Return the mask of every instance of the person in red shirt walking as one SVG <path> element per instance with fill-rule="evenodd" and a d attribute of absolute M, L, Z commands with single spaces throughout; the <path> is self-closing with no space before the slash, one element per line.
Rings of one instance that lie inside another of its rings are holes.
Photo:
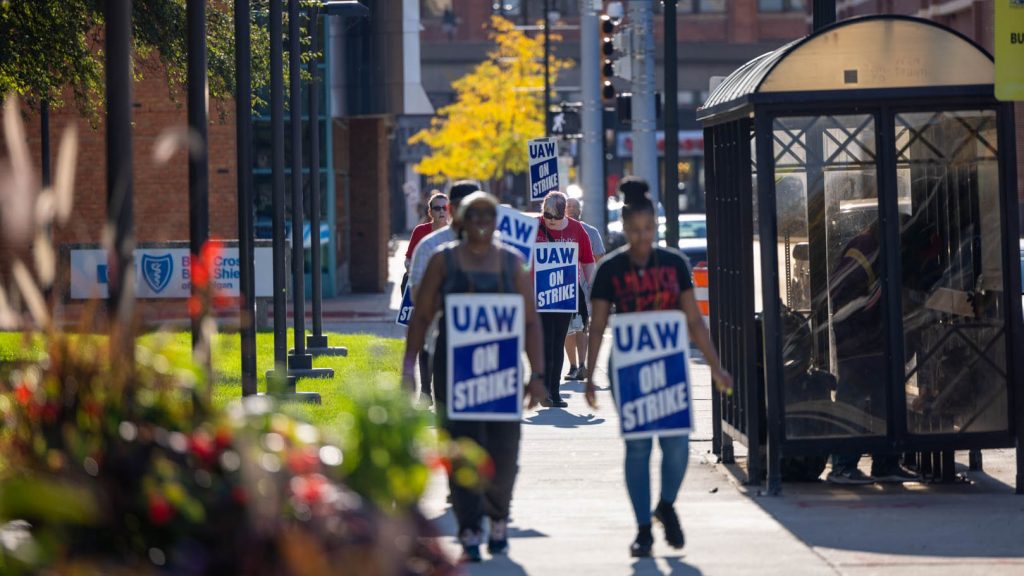
<path fill-rule="evenodd" d="M 401 289 L 404 295 L 408 278 L 408 271 L 414 251 L 422 239 L 431 233 L 450 224 L 449 201 L 447 196 L 435 189 L 429 198 L 427 206 L 427 213 L 428 221 L 417 225 L 413 231 L 408 246 L 405 258 L 405 264 L 406 272 L 402 280 Z M 432 404 L 432 396 L 430 354 L 426 349 L 419 351 L 418 359 L 420 379 L 421 404 L 428 406 Z"/>
<path fill-rule="evenodd" d="M 538 229 L 537 242 L 562 242 L 577 243 L 578 249 L 580 274 L 585 284 L 589 285 L 595 271 L 595 261 L 589 236 L 579 221 L 569 218 L 567 214 L 567 197 L 559 192 L 552 192 L 545 197 L 542 206 L 541 224 Z M 561 373 L 565 359 L 564 344 L 572 314 L 560 313 L 541 313 L 545 367 L 545 384 L 550 397 L 540 404 L 546 407 L 567 407 L 568 403 L 562 400 L 559 390 L 561 381 Z M 583 296 L 579 291 L 580 283 L 578 278 L 577 289 L 580 300 Z"/>

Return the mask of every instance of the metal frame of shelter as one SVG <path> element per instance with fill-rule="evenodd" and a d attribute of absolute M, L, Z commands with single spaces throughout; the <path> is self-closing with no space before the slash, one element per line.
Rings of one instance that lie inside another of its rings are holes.
<path fill-rule="evenodd" d="M 968 38 L 928 20 L 886 15 L 844 20 L 747 62 L 715 88 L 698 115 L 705 128 L 711 332 L 725 368 L 735 376 L 735 394 L 713 396 L 714 451 L 729 462 L 734 439 L 749 447 L 748 483 L 760 483 L 766 472 L 769 492 L 779 492 L 783 478 L 819 475 L 830 453 L 906 454 L 925 472 L 946 480 L 953 478 L 953 450 L 972 450 L 972 466 L 980 467 L 980 449 L 1017 447 L 1017 493 L 1024 486 L 1024 353 L 1022 322 L 1013 106 L 994 100 L 992 57 Z M 853 283 L 864 295 L 848 299 Z"/>

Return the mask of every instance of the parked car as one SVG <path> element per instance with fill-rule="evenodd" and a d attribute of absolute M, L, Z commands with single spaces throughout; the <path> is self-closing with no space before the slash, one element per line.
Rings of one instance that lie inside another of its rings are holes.
<path fill-rule="evenodd" d="M 692 267 L 707 261 L 707 233 L 706 218 L 704 214 L 687 213 L 678 215 L 679 228 L 679 238 L 678 249 L 686 255 Z M 608 251 L 617 248 L 626 243 L 621 220 L 608 223 Z M 664 215 L 658 215 L 658 237 L 659 245 L 665 246 L 665 224 L 666 220 Z"/>

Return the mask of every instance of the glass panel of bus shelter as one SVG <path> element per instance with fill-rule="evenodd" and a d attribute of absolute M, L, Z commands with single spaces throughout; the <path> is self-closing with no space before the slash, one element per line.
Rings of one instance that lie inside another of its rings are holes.
<path fill-rule="evenodd" d="M 779 118 L 773 123 L 778 257 L 780 277 L 782 348 L 784 379 L 785 430 L 787 438 L 872 436 L 885 435 L 887 406 L 882 283 L 874 118 L 870 114 Z"/>
<path fill-rule="evenodd" d="M 1003 285 L 996 114 L 992 111 L 959 111 L 898 114 L 895 118 L 895 139 L 898 179 L 901 190 L 901 245 L 905 380 L 908 432 L 922 434 L 996 431 L 1007 430 L 1008 406 L 1004 318 L 1006 302 Z"/>

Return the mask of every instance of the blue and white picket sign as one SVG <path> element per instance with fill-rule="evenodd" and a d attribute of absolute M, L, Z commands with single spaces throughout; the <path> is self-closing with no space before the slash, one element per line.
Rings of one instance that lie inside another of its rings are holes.
<path fill-rule="evenodd" d="M 396 324 L 408 327 L 411 321 L 413 310 L 413 304 L 411 299 L 410 290 L 407 285 L 404 291 L 402 300 L 396 319 Z"/>
<path fill-rule="evenodd" d="M 577 289 L 578 267 L 578 244 L 571 242 L 542 242 L 536 244 L 534 250 L 534 285 L 537 309 L 541 313 L 576 313 L 578 309 L 578 293 Z"/>
<path fill-rule="evenodd" d="M 530 262 L 538 231 L 539 223 L 538 218 L 523 213 L 516 209 L 506 205 L 498 205 L 498 218 L 496 230 L 499 235 L 499 241 L 515 249 L 522 255 L 524 262 Z"/>
<path fill-rule="evenodd" d="M 612 384 L 619 414 L 621 435 L 626 439 L 687 434 L 692 429 L 693 419 L 691 400 L 691 386 L 688 369 L 688 335 L 685 315 L 679 310 L 616 314 L 611 316 L 610 325 L 612 332 Z"/>
<path fill-rule="evenodd" d="M 517 421 L 521 419 L 524 385 L 520 359 L 523 349 L 525 307 L 522 296 L 518 294 L 450 294 L 445 299 L 445 318 L 447 334 L 447 359 L 449 368 L 447 379 L 447 417 L 452 420 Z"/>
<path fill-rule="evenodd" d="M 534 202 L 542 201 L 550 192 L 559 190 L 559 174 L 557 152 L 557 141 L 553 138 L 539 138 L 528 141 L 529 171 L 529 201 Z"/>

